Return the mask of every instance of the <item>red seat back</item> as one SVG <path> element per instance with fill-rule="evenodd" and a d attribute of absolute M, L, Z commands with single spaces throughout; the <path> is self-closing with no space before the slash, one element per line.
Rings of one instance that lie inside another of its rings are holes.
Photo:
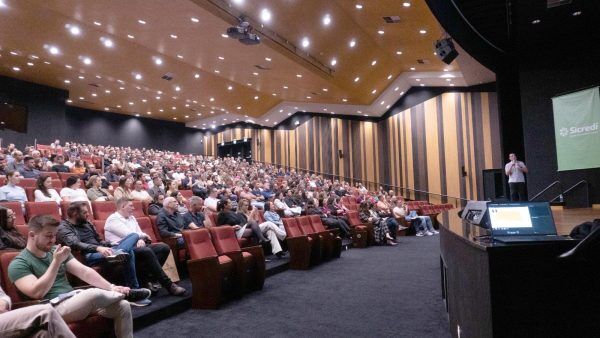
<path fill-rule="evenodd" d="M 106 239 L 105 238 L 105 224 L 106 220 L 93 220 L 92 222 L 96 229 L 96 231 L 99 235 L 102 240 Z"/>
<path fill-rule="evenodd" d="M 25 191 L 27 198 L 28 201 L 35 201 L 35 190 L 38 188 L 36 187 L 27 187 L 26 186 Z"/>
<path fill-rule="evenodd" d="M 134 207 L 133 216 L 137 218 L 140 217 L 147 217 L 144 211 L 142 202 L 138 200 L 133 200 L 132 203 Z M 116 209 L 116 204 L 115 207 Z"/>
<path fill-rule="evenodd" d="M 299 227 L 301 231 L 304 235 L 306 235 L 314 233 L 314 231 L 310 223 L 310 222 L 309 218 L 305 216 L 300 216 L 302 217 L 296 217 L 296 220 Z"/>
<path fill-rule="evenodd" d="M 52 178 L 53 179 L 59 179 L 58 173 L 53 171 L 49 171 L 51 172 L 40 172 L 40 174 L 44 176 L 48 176 Z"/>
<path fill-rule="evenodd" d="M 212 212 L 208 212 L 205 214 L 209 217 L 207 217 L 210 222 L 212 227 L 216 227 L 217 225 L 217 214 Z"/>
<path fill-rule="evenodd" d="M 59 194 L 60 192 L 60 190 L 66 185 L 60 179 L 56 178 L 52 178 L 52 188 L 54 188 Z"/>
<path fill-rule="evenodd" d="M 19 182 L 18 186 L 25 188 L 30 187 L 36 187 L 37 180 L 33 178 L 24 178 Z"/>
<path fill-rule="evenodd" d="M 94 219 L 100 219 L 100 220 L 104 219 L 104 220 L 108 218 L 109 216 L 117 211 L 115 202 L 113 201 L 91 201 L 94 217 Z"/>
<path fill-rule="evenodd" d="M 188 199 L 193 196 L 193 191 L 191 190 L 179 190 L 179 191 L 185 199 Z"/>
<path fill-rule="evenodd" d="M 0 186 L 2 186 L 6 184 L 6 176 L 2 175 L 0 175 Z"/>
<path fill-rule="evenodd" d="M 321 232 L 326 231 L 326 229 L 323 224 L 319 215 L 310 215 L 309 217 L 308 215 L 311 224 L 313 228 L 316 232 Z"/>
<path fill-rule="evenodd" d="M 0 272 L 2 284 L 3 289 L 13 302 L 18 302 L 22 301 L 20 296 L 15 285 L 10 281 L 8 274 L 8 267 L 10 263 L 20 252 L 14 251 L 7 251 L 0 254 Z"/>
<path fill-rule="evenodd" d="M 185 243 L 191 259 L 199 259 L 209 257 L 217 257 L 217 252 L 212 242 L 209 230 L 207 229 L 199 229 L 195 230 L 191 230 L 182 232 Z"/>
<path fill-rule="evenodd" d="M 150 203 L 151 202 L 144 200 L 146 201 L 142 201 L 142 209 L 145 215 L 148 215 L 148 207 Z"/>
<path fill-rule="evenodd" d="M 60 220 L 61 217 L 57 203 L 53 201 L 48 201 L 46 202 L 26 202 L 25 207 L 28 219 L 30 219 L 36 215 L 49 215 L 53 216 L 56 220 Z"/>
<path fill-rule="evenodd" d="M 15 227 L 19 233 L 25 237 L 26 238 L 28 237 L 29 229 L 28 230 L 28 225 L 24 224 L 16 224 Z"/>
<path fill-rule="evenodd" d="M 0 206 L 3 206 L 10 209 L 14 212 L 16 217 L 14 225 L 22 224 L 26 224 L 25 218 L 23 212 L 20 202 L 0 202 Z"/>
<path fill-rule="evenodd" d="M 59 178 L 62 182 L 66 182 L 67 179 L 72 176 L 76 176 L 79 177 L 79 175 L 72 173 L 59 172 L 57 173 L 59 177 Z"/>
<path fill-rule="evenodd" d="M 281 219 L 283 220 L 284 227 L 286 231 L 287 237 L 298 237 L 303 236 L 303 234 L 296 220 L 296 218 L 291 218 L 287 217 L 289 218 L 285 218 Z"/>
<path fill-rule="evenodd" d="M 347 215 L 349 221 L 351 226 L 354 226 L 362 224 L 362 222 L 357 211 L 349 211 Z"/>
<path fill-rule="evenodd" d="M 216 250 L 219 255 L 224 255 L 229 253 L 240 252 L 241 250 L 233 227 L 227 226 L 209 227 L 212 238 L 212 242 Z"/>
<path fill-rule="evenodd" d="M 159 241 L 153 225 L 151 221 L 148 217 L 142 217 L 140 218 L 136 218 L 136 219 L 141 230 L 149 236 L 150 236 L 151 241 L 155 243 Z"/>
<path fill-rule="evenodd" d="M 258 210 L 258 213 L 259 223 L 264 223 L 266 221 L 264 217 L 264 210 Z"/>

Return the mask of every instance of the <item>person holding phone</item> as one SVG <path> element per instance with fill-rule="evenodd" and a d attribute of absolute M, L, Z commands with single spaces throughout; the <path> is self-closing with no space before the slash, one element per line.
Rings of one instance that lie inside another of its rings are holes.
<path fill-rule="evenodd" d="M 510 193 L 510 197 L 511 201 L 526 201 L 527 197 L 525 191 L 525 175 L 523 175 L 528 173 L 528 169 L 522 161 L 518 161 L 517 157 L 515 153 L 509 153 L 509 161 L 505 166 L 505 173 L 508 178 L 509 187 Z"/>

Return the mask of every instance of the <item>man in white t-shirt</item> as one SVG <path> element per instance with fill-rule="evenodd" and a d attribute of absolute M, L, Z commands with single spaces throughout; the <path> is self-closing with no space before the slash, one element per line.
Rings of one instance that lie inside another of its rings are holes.
<path fill-rule="evenodd" d="M 522 161 L 518 161 L 516 154 L 510 152 L 509 157 L 510 162 L 505 165 L 505 173 L 508 177 L 508 180 L 510 192 L 510 197 L 511 201 L 526 201 L 527 197 L 525 193 L 525 176 L 524 174 L 528 173 L 528 169 Z"/>

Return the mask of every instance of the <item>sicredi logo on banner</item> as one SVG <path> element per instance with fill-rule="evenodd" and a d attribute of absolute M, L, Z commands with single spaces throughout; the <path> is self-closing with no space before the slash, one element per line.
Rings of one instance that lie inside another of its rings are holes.
<path fill-rule="evenodd" d="M 568 128 L 564 127 L 559 130 L 560 135 L 563 137 L 574 137 L 592 134 L 598 133 L 599 129 L 599 124 L 600 123 L 596 122 L 590 125 L 578 127 L 573 126 Z"/>

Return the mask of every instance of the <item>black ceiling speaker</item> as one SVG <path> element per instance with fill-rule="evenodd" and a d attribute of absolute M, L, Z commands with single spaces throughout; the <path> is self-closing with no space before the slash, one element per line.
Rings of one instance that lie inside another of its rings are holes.
<path fill-rule="evenodd" d="M 436 41 L 435 46 L 435 50 L 437 55 L 444 63 L 449 64 L 459 55 L 455 48 L 451 38 L 447 38 L 445 39 L 441 39 Z"/>

